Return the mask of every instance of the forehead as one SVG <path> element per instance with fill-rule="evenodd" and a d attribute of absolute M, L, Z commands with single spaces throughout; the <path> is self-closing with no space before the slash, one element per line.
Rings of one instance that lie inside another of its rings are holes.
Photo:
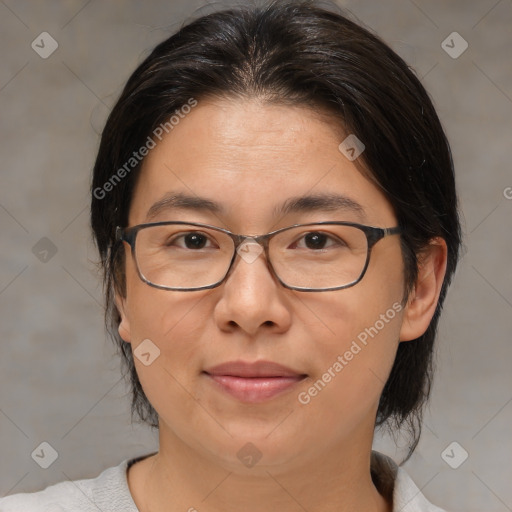
<path fill-rule="evenodd" d="M 308 108 L 265 104 L 257 100 L 210 99 L 197 102 L 197 106 L 179 121 L 146 156 L 135 190 L 130 210 L 130 225 L 149 221 L 157 209 L 154 204 L 176 195 L 201 198 L 219 206 L 222 211 L 210 212 L 225 223 L 260 226 L 285 212 L 287 205 L 302 197 L 338 196 L 346 199 L 344 207 L 352 203 L 354 215 L 348 220 L 360 220 L 364 216 L 374 220 L 392 216 L 391 207 L 381 192 L 361 174 L 360 170 L 339 151 L 338 147 L 345 137 L 340 124 L 323 113 Z M 173 220 L 161 217 L 156 220 Z"/>

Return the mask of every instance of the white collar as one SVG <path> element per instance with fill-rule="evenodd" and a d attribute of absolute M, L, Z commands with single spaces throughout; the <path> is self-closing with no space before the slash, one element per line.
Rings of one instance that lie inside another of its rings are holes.
<path fill-rule="evenodd" d="M 377 451 L 372 451 L 371 456 L 371 469 L 373 481 L 380 494 L 393 503 L 392 512 L 446 512 L 428 501 L 404 469 L 400 467 L 389 457 Z"/>

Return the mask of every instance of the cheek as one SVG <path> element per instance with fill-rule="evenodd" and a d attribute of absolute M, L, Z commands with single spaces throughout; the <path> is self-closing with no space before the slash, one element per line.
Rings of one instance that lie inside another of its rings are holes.
<path fill-rule="evenodd" d="M 317 426 L 319 438 L 329 438 L 334 431 L 340 436 L 347 436 L 367 420 L 369 424 L 373 424 L 374 417 L 383 388 L 388 377 L 396 354 L 401 321 L 400 303 L 387 300 L 375 301 L 371 304 L 359 300 L 352 299 L 343 305 L 339 304 L 337 317 L 331 316 L 331 328 L 334 334 L 317 341 L 314 353 L 322 356 L 316 358 L 313 371 L 297 399 L 304 414 L 311 419 L 321 417 L 323 423 Z"/>
<path fill-rule="evenodd" d="M 206 339 L 202 332 L 208 328 L 207 315 L 203 308 L 207 301 L 206 294 L 210 293 L 209 290 L 191 293 L 176 292 L 154 288 L 141 280 L 134 269 L 127 267 L 127 283 L 128 311 L 131 335 L 131 347 L 134 354 L 134 361 L 139 379 L 152 404 L 154 396 L 163 389 L 168 393 L 172 393 L 177 382 L 184 382 L 202 365 L 201 350 L 197 340 Z M 149 352 L 150 356 L 141 357 Z"/>
<path fill-rule="evenodd" d="M 136 371 L 141 385 L 147 398 L 159 415 L 168 420 L 178 411 L 181 418 L 190 418 L 196 413 L 197 404 L 193 396 L 195 378 L 203 366 L 201 344 L 197 341 L 205 338 L 203 332 L 207 327 L 206 316 L 202 314 L 203 296 L 198 294 L 185 294 L 153 288 L 139 280 L 141 284 L 135 283 L 129 291 L 131 316 L 132 346 Z M 143 357 L 149 352 L 150 356 Z"/>
<path fill-rule="evenodd" d="M 308 326 L 311 344 L 310 351 L 317 356 L 311 359 L 311 377 L 302 402 L 308 402 L 312 412 L 315 409 L 340 424 L 340 415 L 347 417 L 347 410 L 354 414 L 354 419 L 368 411 L 372 405 L 376 406 L 392 366 L 398 346 L 403 313 L 401 303 L 403 291 L 403 279 L 400 255 L 395 249 L 387 254 L 383 251 L 381 260 L 370 266 L 364 278 L 352 288 L 326 293 L 308 305 L 318 320 Z"/>
<path fill-rule="evenodd" d="M 398 344 L 402 315 L 402 307 L 399 300 L 401 297 L 400 293 L 379 293 L 375 288 L 371 296 L 363 290 L 356 291 L 354 287 L 354 293 L 347 294 L 341 302 L 339 297 L 335 300 L 330 300 L 326 297 L 324 303 L 316 306 L 318 313 L 317 317 L 324 326 L 322 330 L 325 335 L 319 336 L 319 330 L 315 330 L 315 325 L 310 324 L 310 334 L 309 338 L 313 343 L 314 352 L 319 355 L 315 370 L 322 372 L 322 366 L 325 371 L 337 360 L 338 356 L 343 356 L 347 366 L 366 366 L 372 365 L 379 367 L 381 362 L 385 366 L 392 360 Z"/>
<path fill-rule="evenodd" d="M 193 324 L 189 319 L 195 315 L 194 311 L 206 292 L 179 292 L 159 289 L 149 285 L 140 279 L 131 258 L 127 264 L 126 270 L 127 282 L 127 300 L 131 333 L 133 341 L 136 345 L 146 338 L 152 339 L 162 350 L 167 350 L 168 340 L 190 337 L 194 328 Z"/>

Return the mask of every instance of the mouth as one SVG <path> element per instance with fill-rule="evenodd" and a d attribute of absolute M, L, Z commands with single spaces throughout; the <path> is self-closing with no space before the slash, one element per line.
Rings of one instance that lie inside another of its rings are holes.
<path fill-rule="evenodd" d="M 232 361 L 207 369 L 203 373 L 219 390 L 230 395 L 240 401 L 246 403 L 260 403 L 275 397 L 290 390 L 307 377 L 307 375 L 278 364 L 267 361 L 259 361 L 252 363 L 248 363 L 241 361 Z"/>

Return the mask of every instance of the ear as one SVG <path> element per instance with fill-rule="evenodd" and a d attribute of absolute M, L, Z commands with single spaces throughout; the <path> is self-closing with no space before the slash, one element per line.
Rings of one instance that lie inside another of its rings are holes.
<path fill-rule="evenodd" d="M 114 298 L 115 303 L 121 317 L 120 323 L 118 327 L 118 331 L 121 338 L 126 342 L 131 343 L 131 332 L 129 320 L 127 315 L 126 298 L 121 297 L 116 291 Z"/>
<path fill-rule="evenodd" d="M 431 240 L 429 246 L 423 251 L 419 257 L 418 266 L 418 276 L 414 287 L 409 296 L 403 317 L 403 320 L 400 332 L 400 341 L 408 341 L 413 340 L 423 335 L 427 329 L 435 312 L 445 275 L 447 262 L 447 248 L 445 240 L 439 237 Z"/>

